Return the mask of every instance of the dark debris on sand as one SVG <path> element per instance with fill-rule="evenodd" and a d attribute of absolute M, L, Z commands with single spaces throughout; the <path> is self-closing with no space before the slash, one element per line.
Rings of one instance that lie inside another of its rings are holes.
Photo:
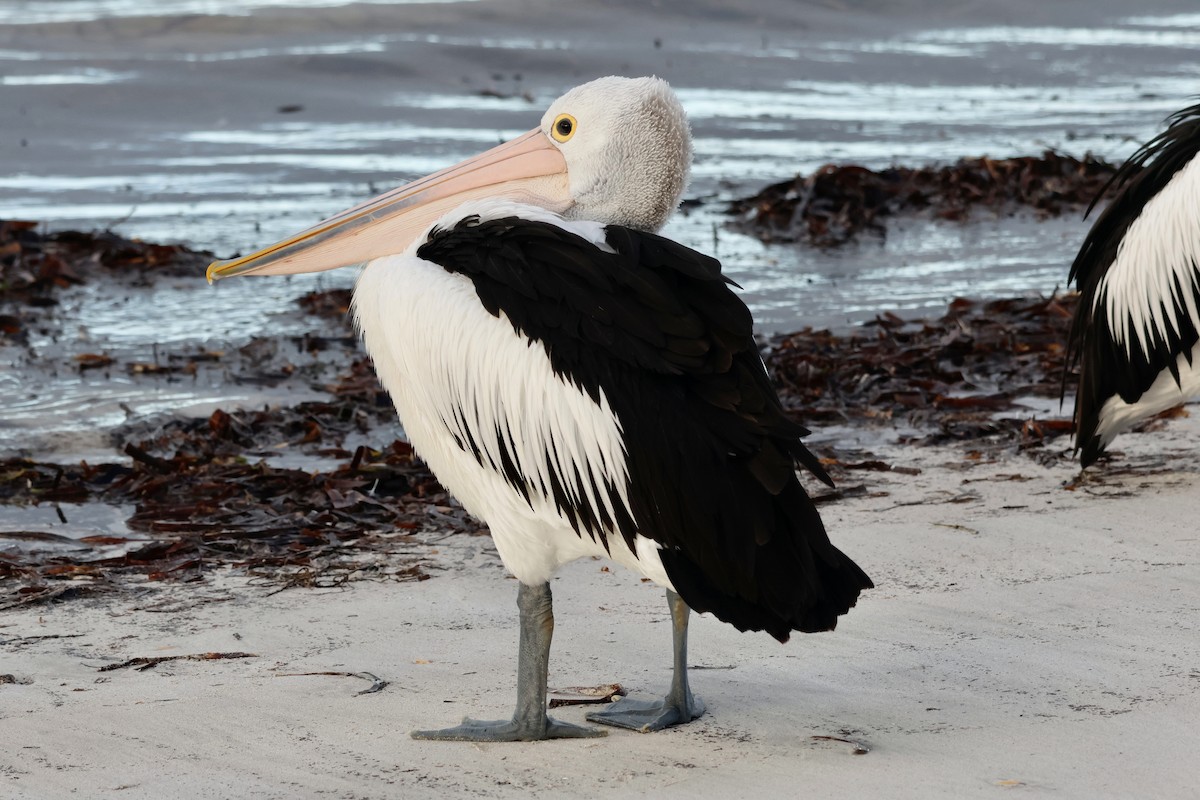
<path fill-rule="evenodd" d="M 1019 402 L 1025 397 L 1059 398 L 1065 366 L 1064 341 L 1077 298 L 1076 294 L 983 302 L 957 298 L 940 319 L 907 321 L 892 315 L 881 315 L 847 337 L 809 329 L 771 339 L 766 359 L 788 410 L 810 427 L 846 423 L 859 427 L 874 425 L 912 429 L 908 441 L 923 444 L 963 441 L 1000 443 L 1026 450 L 1034 449 L 1071 430 L 1070 420 L 1058 417 L 1039 419 Z"/>
<path fill-rule="evenodd" d="M 150 580 L 200 580 L 215 568 L 232 565 L 285 585 L 335 585 L 350 579 L 425 580 L 421 548 L 411 534 L 432 529 L 480 534 L 482 527 L 455 504 L 406 442 L 397 439 L 379 448 L 359 444 L 352 452 L 342 446 L 350 435 L 369 436 L 384 430 L 380 398 L 370 362 L 360 359 L 331 391 L 331 400 L 268 410 L 215 411 L 208 419 L 172 419 L 157 426 L 128 426 L 114 435 L 128 460 L 117 463 L 64 465 L 17 458 L 0 461 L 0 505 L 95 503 L 134 506 L 126 525 L 145 542 L 103 535 L 74 541 L 90 546 L 126 545 L 117 556 L 99 558 L 72 549 L 39 551 L 26 556 L 0 552 L 0 609 L 59 596 L 64 588 L 99 587 L 136 573 Z M 337 465 L 313 471 L 273 465 L 267 458 L 284 450 L 309 455 Z M 51 544 L 59 536 L 29 532 Z"/>
<path fill-rule="evenodd" d="M 0 503 L 96 502 L 134 505 L 135 511 L 126 523 L 132 532 L 149 535 L 147 540 L 108 558 L 82 558 L 74 551 L 25 558 L 0 556 L 0 586 L 10 589 L 8 601 L 0 593 L 0 608 L 32 602 L 55 592 L 59 581 L 85 578 L 102 582 L 137 573 L 149 580 L 202 580 L 207 573 L 226 565 L 242 567 L 255 574 L 268 574 L 288 585 L 338 583 L 352 575 L 394 580 L 422 580 L 428 577 L 420 565 L 420 550 L 410 533 L 431 526 L 425 505 L 449 502 L 442 489 L 402 441 L 381 450 L 360 447 L 351 460 L 326 473 L 282 468 L 235 458 L 206 459 L 180 454 L 162 459 L 131 443 L 126 448 L 132 463 L 64 466 L 19 459 L 0 461 Z M 79 540 L 86 545 L 128 544 L 125 537 L 97 536 Z M 370 556 L 399 553 L 407 557 L 399 566 Z M 460 513 L 463 530 L 472 524 Z"/>
<path fill-rule="evenodd" d="M 733 227 L 768 242 L 795 242 L 830 248 L 850 241 L 863 231 L 885 234 L 886 219 L 903 213 L 924 213 L 944 220 L 966 220 L 975 206 L 1006 214 L 1024 207 L 1046 217 L 1086 208 L 1115 173 L 1116 166 L 1089 154 L 1080 159 L 1046 150 L 1042 155 L 1004 159 L 964 158 L 950 166 L 892 167 L 877 171 L 854 165 L 827 165 L 812 173 L 766 187 L 756 195 L 733 201 L 728 210 L 734 216 Z"/>

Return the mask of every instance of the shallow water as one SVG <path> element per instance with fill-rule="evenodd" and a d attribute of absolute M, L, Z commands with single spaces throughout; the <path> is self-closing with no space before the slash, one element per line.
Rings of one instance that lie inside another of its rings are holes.
<path fill-rule="evenodd" d="M 467 2 L 471 0 L 151 0 L 12 0 L 0 5 L 0 25 L 20 26 L 53 23 L 85 22 L 123 17 L 158 16 L 172 18 L 194 15 L 214 16 L 219 15 L 244 16 L 269 8 L 311 9 L 344 6 L 352 3 L 455 2 Z"/>
<path fill-rule="evenodd" d="M 759 244 L 722 228 L 721 201 L 831 161 L 879 166 L 947 161 L 965 155 L 1020 156 L 1049 148 L 1122 158 L 1200 87 L 1200 61 L 1187 56 L 1200 41 L 1196 15 L 1139 16 L 1092 28 L 961 27 L 913 32 L 879 40 L 764 41 L 757 50 L 733 41 L 679 42 L 676 56 L 761 64 L 776 78 L 755 87 L 729 85 L 715 89 L 675 82 L 695 128 L 696 160 L 691 195 L 712 199 L 698 211 L 673 223 L 667 232 L 694 247 L 711 250 L 717 225 L 717 252 L 748 295 L 764 330 L 844 323 L 885 308 L 933 308 L 959 292 L 1016 293 L 1059 286 L 1083 226 L 1075 219 L 1039 224 L 985 218 L 967 226 L 925 226 L 833 253 Z M 383 92 L 363 116 L 278 114 L 243 121 L 220 113 L 203 120 L 110 120 L 82 136 L 57 130 L 45 146 L 59 149 L 0 177 L 0 216 L 42 219 L 54 228 L 107 226 L 148 240 L 181 241 L 226 255 L 268 243 L 382 189 L 462 158 L 533 126 L 558 86 L 504 85 L 533 99 L 484 97 L 475 89 Z M 498 36 L 490 39 L 414 32 L 331 38 L 303 30 L 290 40 L 247 49 L 228 36 L 186 49 L 28 51 L 8 45 L 0 53 L 8 101 L 24 104 L 22 89 L 60 87 L 113 83 L 122 98 L 136 94 L 141 83 L 153 97 L 181 66 L 213 63 L 248 76 L 276 61 L 322 63 L 347 55 L 405 58 L 425 50 L 555 50 L 586 43 Z M 133 14 L 140 4 L 119 0 L 24 4 L 27 22 L 55 12 L 73 18 Z M 161 7 L 166 15 L 233 13 L 240 4 L 182 0 Z M 193 336 L 170 304 L 158 330 L 168 338 Z M 271 305 L 286 294 L 257 285 L 240 290 Z M 857 278 L 854 290 L 817 296 L 812 287 L 833 287 Z M 118 330 L 89 326 L 93 336 L 118 335 Z M 0 29 L 15 25 L 13 13 L 0 16 Z M 298 7 L 308 2 L 250 4 Z"/>
<path fill-rule="evenodd" d="M 86 551 L 89 558 L 99 559 L 118 556 L 149 539 L 144 535 L 130 530 L 125 522 L 136 510 L 130 505 L 58 503 L 26 507 L 3 506 L 2 515 L 3 524 L 0 528 L 0 556 L 17 557 L 35 554 L 56 556 L 76 554 Z M 89 537 L 103 537 L 105 542 L 86 545 L 74 540 Z"/>
<path fill-rule="evenodd" d="M 179 241 L 226 256 L 270 243 L 379 191 L 480 151 L 535 125 L 545 105 L 571 84 L 610 71 L 660 74 L 672 81 L 691 117 L 697 151 L 690 195 L 705 202 L 669 224 L 666 234 L 721 258 L 766 333 L 809 325 L 842 327 L 886 311 L 935 314 L 955 295 L 996 296 L 1060 288 L 1086 225 L 1075 217 L 1044 221 L 979 212 L 968 225 L 911 221 L 833 252 L 762 243 L 724 228 L 724 201 L 829 162 L 916 165 L 978 155 L 1028 155 L 1048 148 L 1122 159 L 1200 88 L 1200 18 L 1193 14 L 1128 16 L 1081 27 L 962 26 L 898 32 L 885 37 L 765 32 L 711 26 L 695 37 L 610 36 L 555 30 L 538 37 L 522 31 L 468 25 L 471 5 L 462 6 L 463 26 L 367 24 L 356 16 L 373 12 L 328 0 L 259 0 L 250 4 L 180 0 L 154 6 L 160 18 L 141 18 L 146 6 L 130 0 L 73 0 L 0 5 L 0 91 L 15 128 L 1 143 L 0 217 L 39 219 L 53 229 L 106 227 L 146 240 Z M 40 359 L 91 351 L 146 358 L 150 350 L 228 349 L 261 334 L 299 333 L 316 323 L 293 312 L 294 297 L 315 286 L 347 285 L 353 272 L 290 279 L 227 281 L 213 287 L 175 277 L 139 290 L 98 281 L 66 293 L 59 331 L 35 338 L 32 351 Z M 182 407 L 200 411 L 217 403 L 270 401 L 272 395 L 221 381 L 94 381 L 71 370 L 35 386 L 21 369 L 29 353 L 0 353 L 0 392 L 8 398 L 0 428 L 0 451 L 77 438 L 136 414 Z M 260 15 L 313 8 L 312 23 L 292 12 L 281 26 Z"/>

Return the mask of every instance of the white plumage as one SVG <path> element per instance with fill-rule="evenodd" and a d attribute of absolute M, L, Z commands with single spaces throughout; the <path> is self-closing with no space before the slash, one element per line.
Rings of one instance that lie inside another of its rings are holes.
<path fill-rule="evenodd" d="M 1097 438 L 1101 448 L 1107 447 L 1118 434 L 1129 429 L 1141 421 L 1175 407 L 1194 397 L 1200 396 L 1200 344 L 1175 357 L 1175 364 L 1179 377 L 1178 382 L 1170 370 L 1165 369 L 1158 373 L 1153 382 L 1134 403 L 1128 403 L 1116 394 L 1109 397 L 1101 407 L 1098 415 Z"/>
<path fill-rule="evenodd" d="M 1114 261 L 1102 278 L 1095 298 L 1093 312 L 1106 314 L 1116 342 L 1124 347 L 1127 356 L 1132 357 L 1134 346 L 1146 355 L 1182 331 L 1181 310 L 1192 327 L 1200 328 L 1200 316 L 1195 297 L 1195 288 L 1200 279 L 1200 158 L 1195 158 L 1173 175 L 1167 184 L 1146 203 L 1121 240 Z"/>
<path fill-rule="evenodd" d="M 602 392 L 599 405 L 578 387 L 555 373 L 543 348 L 518 335 L 503 313 L 495 317 L 481 306 L 471 281 L 415 256 L 420 237 L 404 254 L 373 260 L 359 278 L 354 295 L 354 315 L 381 381 L 392 397 L 411 443 L 447 488 L 476 517 L 487 520 L 500 555 L 515 577 L 526 584 L 545 583 L 562 564 L 587 556 L 607 556 L 664 587 L 672 589 L 652 541 L 639 536 L 636 551 L 631 553 L 615 530 L 607 538 L 611 554 L 596 538 L 576 534 L 568 518 L 554 505 L 549 473 L 556 472 L 574 499 L 585 498 L 593 508 L 605 507 L 610 517 L 616 516 L 609 493 L 593 491 L 595 486 L 614 486 L 628 513 L 626 457 L 620 425 Z M 437 223 L 445 227 L 471 215 L 483 221 L 512 216 L 552 223 L 610 250 L 597 223 L 566 221 L 542 209 L 501 201 L 467 203 Z M 518 471 L 537 487 L 528 501 L 507 483 L 501 471 L 498 430 Z M 486 454 L 484 465 L 446 434 L 449 427 L 461 442 L 472 441 Z"/>

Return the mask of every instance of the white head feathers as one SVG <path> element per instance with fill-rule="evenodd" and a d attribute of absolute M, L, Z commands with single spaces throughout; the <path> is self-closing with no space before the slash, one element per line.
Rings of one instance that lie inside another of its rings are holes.
<path fill-rule="evenodd" d="M 566 217 L 622 225 L 646 231 L 658 231 L 675 210 L 687 186 L 692 156 L 690 128 L 681 104 L 666 82 L 657 78 L 625 78 L 613 76 L 597 79 L 569 91 L 553 103 L 542 118 L 540 129 L 557 143 L 568 165 L 571 192 L 576 203 Z M 555 127 L 564 115 L 570 116 L 570 135 L 564 139 L 561 128 L 555 137 Z"/>

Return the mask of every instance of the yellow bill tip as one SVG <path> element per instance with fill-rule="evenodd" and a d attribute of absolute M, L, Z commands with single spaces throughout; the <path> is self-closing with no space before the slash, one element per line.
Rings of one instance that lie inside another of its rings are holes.
<path fill-rule="evenodd" d="M 248 264 L 256 260 L 268 251 L 262 251 L 248 256 L 242 256 L 224 260 L 216 260 L 209 264 L 206 270 L 206 278 L 210 286 L 217 280 L 243 274 L 250 271 Z"/>

